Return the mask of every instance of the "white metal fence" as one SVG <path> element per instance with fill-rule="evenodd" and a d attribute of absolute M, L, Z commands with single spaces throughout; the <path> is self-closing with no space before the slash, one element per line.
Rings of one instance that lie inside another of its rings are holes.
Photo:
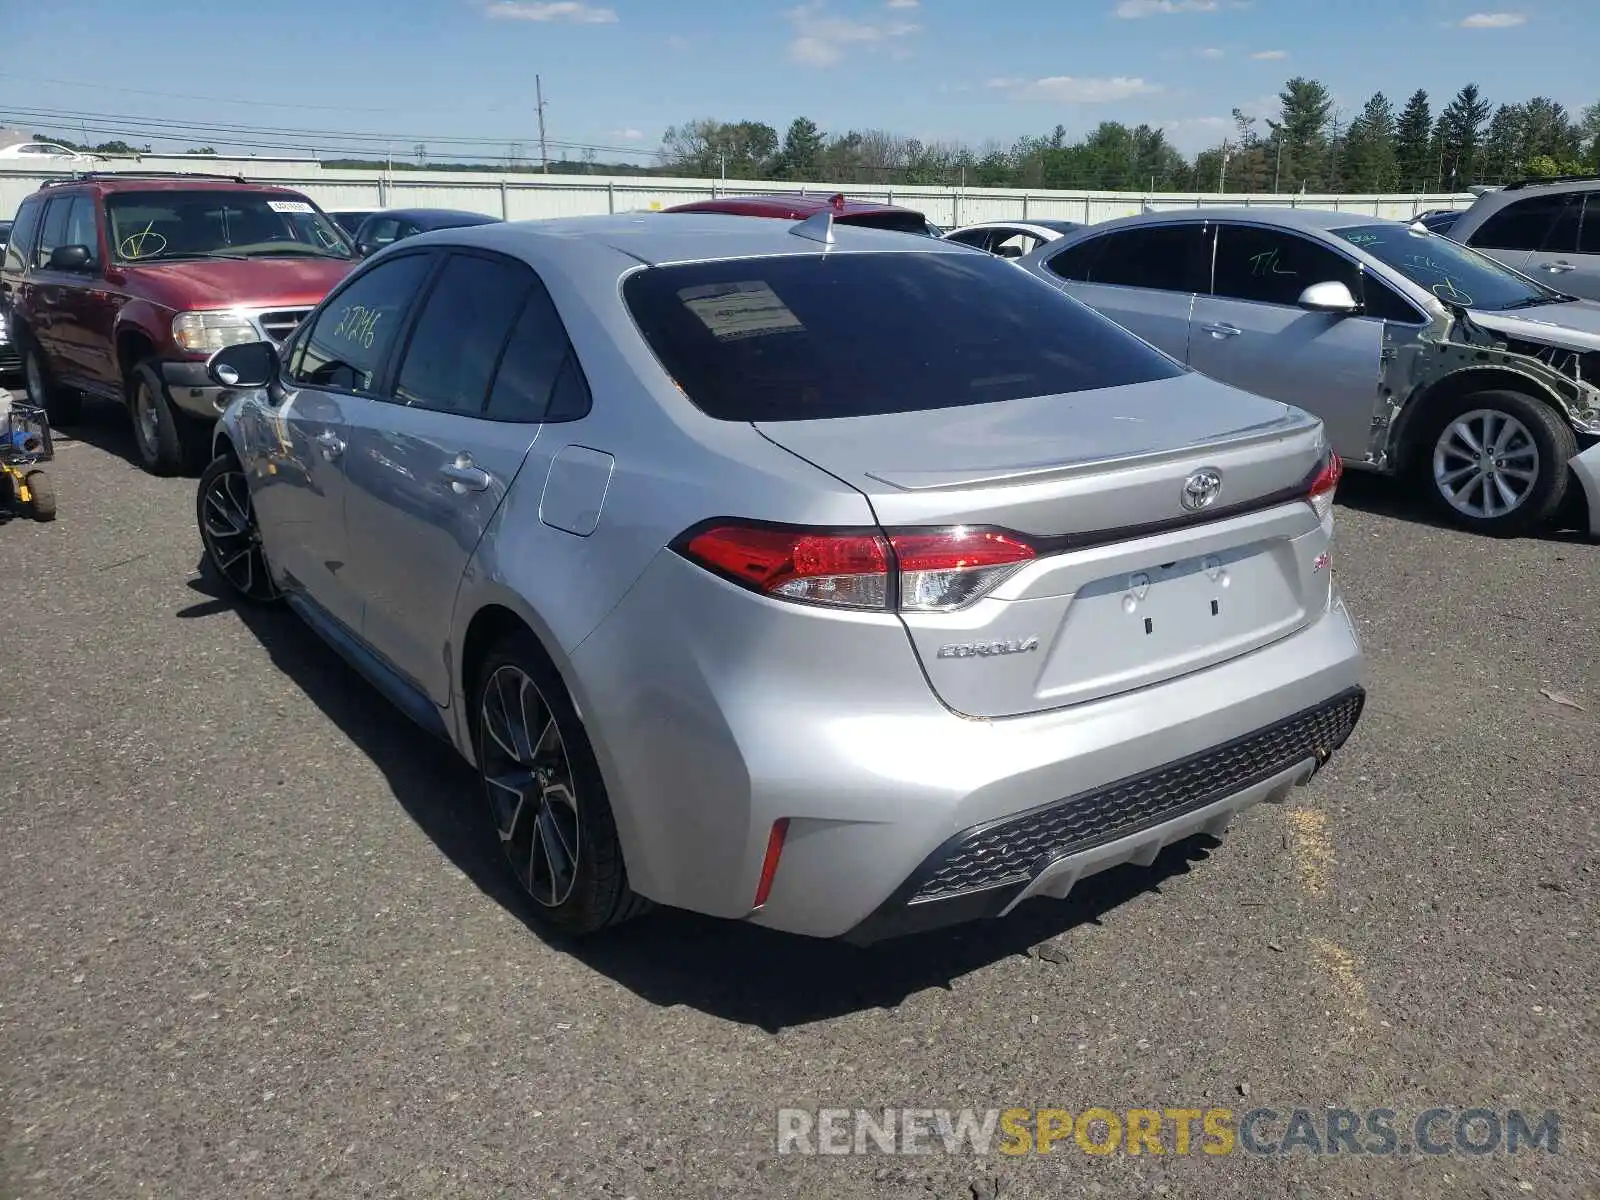
<path fill-rule="evenodd" d="M 1426 208 L 1465 208 L 1474 198 L 1469 194 L 1313 195 L 1133 193 L 909 186 L 860 187 L 786 182 L 630 177 L 324 169 L 312 160 L 149 158 L 133 162 L 123 160 L 95 165 L 96 170 L 201 171 L 241 175 L 252 181 L 295 187 L 324 208 L 435 207 L 475 211 L 512 220 L 536 219 L 660 208 L 720 194 L 784 193 L 831 194 L 841 191 L 856 199 L 883 201 L 917 209 L 945 228 L 984 220 L 1050 218 L 1092 223 L 1138 213 L 1145 207 L 1164 209 L 1213 205 L 1293 206 L 1354 211 L 1403 220 Z M 70 172 L 31 167 L 26 170 L 0 169 L 0 220 L 12 215 L 21 201 L 44 181 Z"/>

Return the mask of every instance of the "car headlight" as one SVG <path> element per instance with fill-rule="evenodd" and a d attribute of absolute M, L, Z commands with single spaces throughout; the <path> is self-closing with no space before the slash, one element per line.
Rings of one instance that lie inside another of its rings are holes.
<path fill-rule="evenodd" d="M 172 323 L 172 334 L 176 343 L 187 351 L 210 353 L 228 346 L 261 340 L 261 336 L 248 318 L 233 312 L 221 311 L 217 312 L 184 312 L 175 317 Z"/>

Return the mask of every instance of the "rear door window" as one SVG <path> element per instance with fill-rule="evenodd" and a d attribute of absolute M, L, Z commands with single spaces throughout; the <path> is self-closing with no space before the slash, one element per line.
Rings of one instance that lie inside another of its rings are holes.
<path fill-rule="evenodd" d="M 536 280 L 515 326 L 498 369 L 485 414 L 493 419 L 517 422 L 565 421 L 581 418 L 590 411 L 590 392 L 561 318 L 542 283 Z"/>
<path fill-rule="evenodd" d="M 490 381 L 531 283 L 528 271 L 507 261 L 452 254 L 427 297 L 407 346 L 397 377 L 395 399 L 401 404 L 480 417 L 488 398 Z"/>
<path fill-rule="evenodd" d="M 716 419 L 773 422 L 931 410 L 1106 388 L 1174 377 L 1184 369 L 1129 333 L 1002 259 L 942 251 L 922 253 L 861 253 L 777 256 L 644 268 L 626 278 L 624 300 L 661 364 L 693 404 Z"/>
<path fill-rule="evenodd" d="M 1483 248 L 1514 251 L 1532 251 L 1540 249 L 1547 233 L 1565 206 L 1566 197 L 1559 194 L 1532 197 L 1513 202 L 1488 217 L 1480 228 L 1468 237 L 1468 244 Z"/>
<path fill-rule="evenodd" d="M 1066 279 L 1081 282 L 1088 282 L 1100 253 L 1109 241 L 1107 237 L 1095 237 L 1082 241 L 1058 251 L 1048 258 L 1046 265 L 1055 274 Z"/>
<path fill-rule="evenodd" d="M 29 261 L 34 238 L 38 231 L 40 217 L 46 204 L 41 198 L 31 198 L 24 201 L 17 214 L 10 236 L 5 258 L 5 270 L 22 272 Z"/>
<path fill-rule="evenodd" d="M 1204 257 L 1207 226 L 1200 222 L 1187 222 L 1177 224 L 1130 229 L 1114 232 L 1105 236 L 1088 274 L 1088 283 L 1191 293 L 1205 291 L 1207 284 Z"/>
<path fill-rule="evenodd" d="M 1600 191 L 1591 191 L 1586 196 L 1577 252 L 1588 255 L 1600 255 Z"/>
<path fill-rule="evenodd" d="M 1344 282 L 1354 298 L 1362 296 L 1359 264 L 1299 234 L 1264 227 L 1226 224 L 1220 225 L 1216 250 L 1214 294 L 1219 297 L 1288 306 L 1296 305 L 1305 288 L 1324 282 Z"/>

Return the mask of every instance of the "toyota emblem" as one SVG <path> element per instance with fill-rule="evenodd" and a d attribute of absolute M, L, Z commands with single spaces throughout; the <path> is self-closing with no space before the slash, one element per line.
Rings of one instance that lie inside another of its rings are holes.
<path fill-rule="evenodd" d="M 1203 468 L 1190 474 L 1184 482 L 1181 495 L 1181 504 L 1184 509 L 1190 511 L 1199 511 L 1211 505 L 1220 493 L 1222 485 L 1222 477 L 1220 471 L 1214 468 Z"/>

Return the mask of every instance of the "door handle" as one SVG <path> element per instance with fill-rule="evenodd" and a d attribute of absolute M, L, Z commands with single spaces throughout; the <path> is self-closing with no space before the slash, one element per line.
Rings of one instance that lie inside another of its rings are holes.
<path fill-rule="evenodd" d="M 440 477 L 449 482 L 453 491 L 457 494 L 465 494 L 469 492 L 480 492 L 488 489 L 491 479 L 488 473 L 473 465 L 470 455 L 463 452 L 457 455 L 454 461 L 445 465 L 440 468 Z"/>
<path fill-rule="evenodd" d="M 1565 273 L 1576 269 L 1575 265 L 1568 262 L 1558 260 L 1553 262 L 1548 262 L 1540 264 L 1542 268 L 1551 273 Z"/>
<path fill-rule="evenodd" d="M 315 440 L 324 459 L 330 462 L 340 458 L 347 444 L 332 431 L 328 430 L 317 436 Z"/>
<path fill-rule="evenodd" d="M 1204 331 L 1217 338 L 1229 338 L 1239 336 L 1243 331 L 1230 323 L 1214 323 L 1203 326 Z"/>

